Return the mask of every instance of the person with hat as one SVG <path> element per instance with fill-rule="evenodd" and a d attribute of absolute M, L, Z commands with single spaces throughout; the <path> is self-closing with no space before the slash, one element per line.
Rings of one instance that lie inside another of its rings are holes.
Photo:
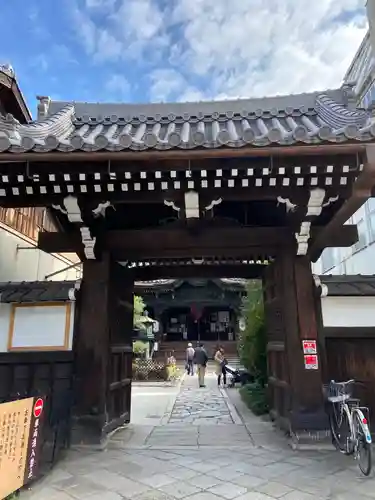
<path fill-rule="evenodd" d="M 188 346 L 186 350 L 186 368 L 188 375 L 194 376 L 194 363 L 195 351 L 192 345 L 192 343 L 188 343 Z"/>

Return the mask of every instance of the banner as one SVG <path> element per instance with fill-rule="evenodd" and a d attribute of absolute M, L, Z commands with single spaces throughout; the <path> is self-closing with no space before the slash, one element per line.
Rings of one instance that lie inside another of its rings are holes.
<path fill-rule="evenodd" d="M 38 469 L 39 455 L 44 405 L 44 398 L 28 398 L 6 403 L 0 404 L 0 499 L 3 499 L 23 486 L 32 480 L 36 478 Z"/>

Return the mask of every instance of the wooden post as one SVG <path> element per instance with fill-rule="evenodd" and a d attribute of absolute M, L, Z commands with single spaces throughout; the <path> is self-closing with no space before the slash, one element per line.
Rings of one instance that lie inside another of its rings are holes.
<path fill-rule="evenodd" d="M 308 370 L 305 362 L 302 341 L 307 340 L 318 341 L 318 336 L 315 301 L 313 290 L 313 281 L 310 262 L 308 258 L 295 255 L 291 252 L 286 252 L 280 256 L 282 287 L 283 293 L 282 298 L 284 314 L 285 342 L 286 361 L 289 368 L 289 381 L 291 393 L 289 415 L 291 430 L 296 433 L 304 431 L 318 431 L 327 429 L 328 423 L 324 408 L 322 386 L 322 369 L 319 357 L 319 346 L 317 345 L 318 366 Z"/>
<path fill-rule="evenodd" d="M 83 277 L 79 296 L 77 301 L 78 311 L 78 325 L 74 340 L 75 368 L 76 377 L 75 384 L 75 399 L 74 418 L 72 438 L 73 443 L 100 444 L 103 438 L 103 430 L 107 422 L 106 409 L 106 393 L 108 381 L 107 375 L 109 358 L 110 345 L 108 319 L 108 296 L 110 263 L 109 254 L 104 254 L 102 261 L 90 260 L 83 262 Z"/>
<path fill-rule="evenodd" d="M 78 324 L 74 342 L 75 368 L 76 377 L 75 386 L 75 402 L 72 438 L 73 443 L 96 444 L 102 444 L 107 433 L 114 428 L 113 422 L 117 422 L 115 426 L 120 425 L 126 420 L 125 415 L 120 423 L 118 413 L 124 414 L 124 402 L 117 408 L 112 408 L 110 394 L 111 386 L 116 389 L 113 383 L 112 350 L 112 344 L 126 344 L 131 357 L 131 332 L 124 331 L 124 341 L 120 342 L 124 323 L 129 315 L 132 319 L 132 293 L 130 299 L 129 314 L 124 313 L 125 308 L 122 304 L 121 298 L 125 292 L 121 292 L 119 281 L 120 272 L 119 265 L 111 261 L 109 254 L 104 254 L 101 261 L 91 260 L 83 262 L 83 276 L 78 305 Z M 130 416 L 130 400 L 127 394 L 127 403 Z M 122 289 L 126 291 L 129 287 L 124 281 Z M 130 363 L 129 386 L 130 392 L 131 367 Z"/>

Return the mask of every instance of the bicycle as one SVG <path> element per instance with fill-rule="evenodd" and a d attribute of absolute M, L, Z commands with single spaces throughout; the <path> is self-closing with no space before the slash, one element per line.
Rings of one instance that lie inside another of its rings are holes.
<path fill-rule="evenodd" d="M 346 455 L 353 455 L 355 460 L 358 460 L 358 466 L 362 473 L 366 476 L 370 474 L 372 467 L 372 439 L 369 427 L 369 409 L 365 407 L 360 407 L 360 400 L 352 398 L 352 390 L 356 380 L 351 380 L 344 382 L 336 382 L 332 380 L 327 386 L 324 386 L 327 401 L 330 403 L 328 413 L 333 444 L 340 452 Z"/>

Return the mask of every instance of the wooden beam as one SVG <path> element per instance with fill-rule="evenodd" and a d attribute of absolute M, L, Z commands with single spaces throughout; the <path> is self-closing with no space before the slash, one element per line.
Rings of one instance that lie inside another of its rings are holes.
<path fill-rule="evenodd" d="M 301 170 L 298 176 L 311 176 L 310 166 L 314 165 L 317 169 L 316 174 L 326 174 L 327 162 L 335 168 L 344 165 L 355 167 L 358 162 L 358 153 L 347 154 L 337 153 L 331 156 L 311 154 L 281 156 L 272 154 L 272 167 L 269 156 L 226 157 L 200 158 L 190 160 L 184 157 L 178 158 L 173 158 L 139 159 L 128 161 L 120 158 L 109 161 L 103 158 L 93 164 L 89 157 L 76 163 L 70 155 L 54 162 L 43 162 L 39 160 L 29 161 L 22 160 L 14 161 L 3 161 L 0 153 L 0 174 L 10 176 L 23 175 L 27 178 L 32 175 L 47 176 L 57 172 L 61 175 L 68 174 L 100 174 L 108 177 L 109 172 L 119 174 L 126 172 L 136 174 L 140 172 L 170 171 L 183 172 L 187 170 L 199 172 L 199 179 L 202 170 L 207 171 L 208 177 L 218 169 L 223 170 L 223 179 L 226 171 L 230 173 L 232 169 L 245 170 L 249 168 L 261 170 L 265 168 L 270 169 L 270 175 L 279 175 L 278 168 L 284 168 L 286 174 L 294 175 L 294 166 L 300 166 Z"/>
<path fill-rule="evenodd" d="M 358 231 L 356 223 L 355 224 L 341 226 L 337 234 L 328 234 L 325 241 L 325 248 L 334 247 L 350 247 L 355 244 L 358 240 Z M 312 228 L 312 236 L 313 238 L 318 236 L 324 228 Z M 324 247 L 320 250 L 323 251 Z"/>
<path fill-rule="evenodd" d="M 116 230 L 105 232 L 97 236 L 99 246 L 101 251 L 105 250 L 110 252 L 117 261 L 133 260 L 137 261 L 149 259 L 207 257 L 228 257 L 250 259 L 255 255 L 263 256 L 274 255 L 281 248 L 295 244 L 290 228 L 286 227 L 240 227 L 218 228 L 206 227 L 201 230 L 173 229 Z M 38 247 L 48 253 L 81 253 L 83 248 L 80 233 L 76 231 L 71 233 L 41 232 L 38 237 Z M 350 246 L 356 241 L 357 235 L 356 226 L 344 226 L 337 235 L 327 237 L 326 246 Z M 318 228 L 313 228 L 312 235 L 322 232 Z"/>
<path fill-rule="evenodd" d="M 135 268 L 134 275 L 136 281 L 147 281 L 159 279 L 179 279 L 199 277 L 203 279 L 226 278 L 235 278 L 254 279 L 262 277 L 264 271 L 265 265 L 259 264 L 251 264 L 247 265 L 237 264 L 229 265 L 231 264 L 215 265 L 196 265 L 174 266 L 151 266 Z"/>
<path fill-rule="evenodd" d="M 244 157 L 267 157 L 275 155 L 283 156 L 287 157 L 299 155 L 318 155 L 353 154 L 365 152 L 366 146 L 357 142 L 352 143 L 287 146 L 255 147 L 231 148 L 182 150 L 173 150 L 167 151 L 149 150 L 136 152 L 131 150 L 115 152 L 108 151 L 94 152 L 69 152 L 69 153 L 57 151 L 46 153 L 38 153 L 34 152 L 22 153 L 0 153 L 0 161 L 4 162 L 27 161 L 49 162 L 66 161 L 86 161 L 95 162 L 107 160 L 146 160 L 169 159 L 235 158 Z"/>
<path fill-rule="evenodd" d="M 356 211 L 360 209 L 365 202 L 371 197 L 373 189 L 375 185 L 375 144 L 368 144 L 366 147 L 366 159 L 362 171 L 353 185 L 352 193 L 328 224 L 324 227 L 310 245 L 309 254 L 312 261 L 316 262 L 320 256 L 322 250 L 327 246 L 326 241 L 334 239 L 342 227 Z"/>
<path fill-rule="evenodd" d="M 226 201 L 240 202 L 261 201 L 273 201 L 277 203 L 277 197 L 288 198 L 292 199 L 294 203 L 299 204 L 304 200 L 303 195 L 294 188 L 290 187 L 271 188 L 267 187 L 261 188 L 257 187 L 251 188 L 228 188 L 208 189 L 201 192 L 201 198 L 210 201 L 214 199 L 222 198 Z M 143 204 L 145 205 L 158 203 L 163 204 L 165 199 L 177 202 L 183 202 L 183 191 L 172 190 L 168 191 L 163 191 L 123 192 L 120 187 L 117 191 L 105 193 L 93 193 L 82 195 L 78 194 L 77 197 L 82 206 L 88 205 L 96 208 L 97 204 L 104 201 L 110 201 L 113 205 L 130 204 Z M 61 205 L 63 198 L 61 194 L 49 194 L 47 195 L 22 195 L 8 196 L 3 199 L 0 198 L 0 206 L 6 208 L 15 208 L 31 206 L 36 207 L 44 207 L 54 205 Z"/>
<path fill-rule="evenodd" d="M 254 227 L 220 228 L 205 227 L 201 230 L 193 229 L 155 229 L 133 230 L 117 230 L 104 232 L 96 237 L 101 250 L 109 251 L 116 260 L 141 260 L 166 258 L 219 257 L 233 257 L 249 258 L 254 255 L 273 255 L 278 248 L 293 244 L 293 236 L 288 228 L 282 227 Z M 82 247 L 80 236 L 78 232 L 68 234 L 41 232 L 38 239 L 38 247 L 48 253 L 79 252 Z"/>
<path fill-rule="evenodd" d="M 83 249 L 82 241 L 79 233 L 47 232 L 39 232 L 38 237 L 38 248 L 43 251 L 47 253 L 80 253 Z"/>

